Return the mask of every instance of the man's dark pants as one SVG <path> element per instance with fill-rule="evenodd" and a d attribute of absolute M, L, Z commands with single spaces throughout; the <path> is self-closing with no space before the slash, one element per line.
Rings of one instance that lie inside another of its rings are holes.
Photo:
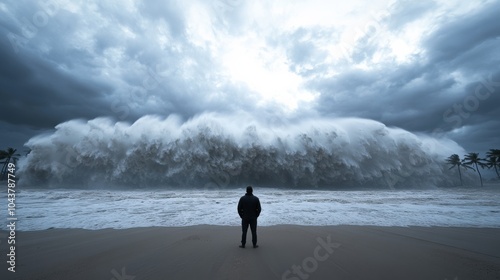
<path fill-rule="evenodd" d="M 242 240 L 241 242 L 243 246 L 246 244 L 246 240 L 248 228 L 248 226 L 250 226 L 252 234 L 252 241 L 253 245 L 256 245 L 257 243 L 257 235 L 256 231 L 257 227 L 257 218 L 242 218 Z"/>

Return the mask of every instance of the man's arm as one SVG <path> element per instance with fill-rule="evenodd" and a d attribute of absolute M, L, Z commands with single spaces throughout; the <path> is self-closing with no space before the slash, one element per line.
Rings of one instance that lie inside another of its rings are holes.
<path fill-rule="evenodd" d="M 256 208 L 257 214 L 257 216 L 258 218 L 261 212 L 261 206 L 260 201 L 257 197 L 257 210 Z"/>
<path fill-rule="evenodd" d="M 241 218 L 242 218 L 243 210 L 241 206 L 242 202 L 242 198 L 239 199 L 241 200 L 239 200 L 237 208 L 238 214 L 240 217 Z"/>

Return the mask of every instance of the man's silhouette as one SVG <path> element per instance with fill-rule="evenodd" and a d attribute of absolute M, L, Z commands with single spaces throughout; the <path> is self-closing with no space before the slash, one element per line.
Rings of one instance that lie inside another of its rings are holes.
<path fill-rule="evenodd" d="M 256 231 L 257 227 L 257 218 L 259 217 L 261 210 L 261 206 L 258 197 L 254 196 L 252 187 L 248 186 L 246 189 L 246 194 L 240 198 L 237 209 L 238 213 L 242 220 L 242 238 L 240 247 L 245 248 L 248 226 L 250 226 L 252 234 L 252 239 L 253 247 L 256 248 L 258 247 L 257 242 L 257 235 Z"/>

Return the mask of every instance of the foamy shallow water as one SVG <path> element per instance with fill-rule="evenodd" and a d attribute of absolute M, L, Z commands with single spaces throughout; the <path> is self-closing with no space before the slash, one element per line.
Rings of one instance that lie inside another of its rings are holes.
<path fill-rule="evenodd" d="M 386 190 L 340 191 L 292 190 L 255 188 L 255 194 L 260 198 L 263 210 L 258 225 L 265 226 L 284 224 L 307 225 L 336 225 L 427 226 L 500 227 L 500 188 L 496 187 L 477 188 L 414 190 Z M 40 230 L 50 228 L 82 228 L 86 229 L 123 228 L 157 226 L 184 226 L 204 224 L 238 226 L 240 221 L 236 211 L 238 198 L 245 193 L 243 188 L 236 190 L 94 190 L 39 189 L 18 190 L 16 204 L 19 230 Z M 5 192 L 1 200 L 8 201 Z"/>

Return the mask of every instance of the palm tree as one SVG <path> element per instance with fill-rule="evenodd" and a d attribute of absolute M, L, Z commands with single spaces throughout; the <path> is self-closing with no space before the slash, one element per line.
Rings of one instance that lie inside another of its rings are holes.
<path fill-rule="evenodd" d="M 490 149 L 487 153 L 487 161 L 486 166 L 489 168 L 494 168 L 498 178 L 500 178 L 499 172 L 498 171 L 497 166 L 500 166 L 500 150 L 498 149 Z"/>
<path fill-rule="evenodd" d="M 7 153 L 8 155 L 7 151 L 1 150 L 0 151 L 0 160 L 5 160 L 1 162 L 0 163 L 3 164 L 1 169 L 0 170 L 0 180 L 4 179 L 3 178 L 3 170 L 5 166 L 6 163 Z"/>
<path fill-rule="evenodd" d="M 449 157 L 448 157 L 446 161 L 447 163 L 453 165 L 448 169 L 451 169 L 457 166 L 459 174 L 461 184 L 463 187 L 463 184 L 460 167 L 462 166 L 463 168 L 470 168 L 469 166 L 463 165 L 462 164 L 462 162 L 459 156 L 460 155 L 454 154 Z"/>
<path fill-rule="evenodd" d="M 479 153 L 474 153 L 472 152 L 464 156 L 463 164 L 467 166 L 469 165 L 473 165 L 475 166 L 475 170 L 473 167 L 472 169 L 478 172 L 480 180 L 481 186 L 483 186 L 482 178 L 478 165 L 483 168 L 487 165 L 484 163 L 484 159 L 483 159 L 479 157 Z"/>
<path fill-rule="evenodd" d="M 4 159 L 3 164 L 3 166 L 0 172 L 0 179 L 3 179 L 7 173 L 8 165 L 12 159 L 15 162 L 17 162 L 18 158 L 21 155 L 16 153 L 17 150 L 9 147 L 7 150 L 1 151 L 0 152 L 0 159 Z"/>

